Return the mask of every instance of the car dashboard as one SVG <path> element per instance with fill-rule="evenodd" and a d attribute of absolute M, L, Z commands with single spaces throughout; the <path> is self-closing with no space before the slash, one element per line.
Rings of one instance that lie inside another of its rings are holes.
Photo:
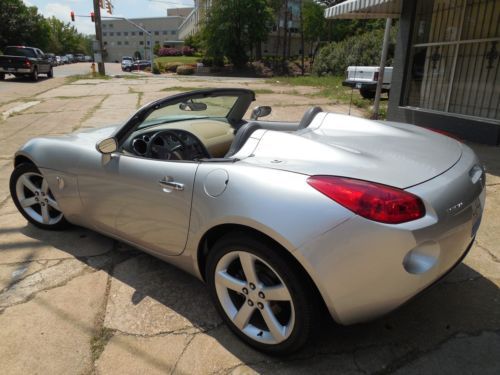
<path fill-rule="evenodd" d="M 180 160 L 195 160 L 203 158 L 219 157 L 223 157 L 229 148 L 234 138 L 234 129 L 227 122 L 210 119 L 193 119 L 195 120 L 177 121 L 153 126 L 135 131 L 125 142 L 123 148 L 126 152 L 137 156 L 163 160 L 168 160 L 172 158 Z M 162 152 L 166 149 L 172 152 Z"/>

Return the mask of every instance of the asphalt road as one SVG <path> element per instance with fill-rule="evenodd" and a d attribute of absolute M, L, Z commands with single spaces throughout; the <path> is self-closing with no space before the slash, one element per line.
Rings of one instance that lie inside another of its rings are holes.
<path fill-rule="evenodd" d="M 91 63 L 87 62 L 81 62 L 72 64 L 58 66 L 54 67 L 54 77 L 65 77 L 75 75 L 80 75 L 87 74 L 91 72 Z M 121 69 L 121 64 L 117 63 L 105 63 L 105 69 L 107 75 L 113 75 L 124 74 Z M 7 81 L 29 81 L 29 78 L 16 78 L 11 75 L 7 75 L 6 78 Z M 39 79 L 45 79 L 45 75 L 41 75 Z M 97 65 L 96 68 L 97 71 Z"/>
<path fill-rule="evenodd" d="M 91 63 L 87 62 L 82 62 L 78 63 L 71 64 L 54 67 L 54 77 L 65 77 L 75 75 L 86 74 L 91 72 Z M 105 63 L 105 69 L 107 75 L 113 75 L 122 74 L 125 73 L 121 71 L 121 64 L 117 63 Z M 96 65 L 96 71 L 97 69 L 97 63 Z"/>

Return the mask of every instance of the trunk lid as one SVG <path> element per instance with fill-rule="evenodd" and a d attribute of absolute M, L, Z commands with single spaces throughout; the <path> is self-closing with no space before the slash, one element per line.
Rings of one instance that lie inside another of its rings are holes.
<path fill-rule="evenodd" d="M 407 188 L 429 180 L 443 173 L 454 165 L 461 158 L 462 146 L 458 141 L 423 128 L 407 124 L 371 121 L 364 119 L 334 114 L 326 114 L 322 122 L 317 120 L 308 128 L 296 133 L 290 133 L 267 131 L 263 134 L 251 157 L 244 159 L 244 162 L 310 175 L 330 175 L 347 177 L 376 182 L 400 188 Z"/>

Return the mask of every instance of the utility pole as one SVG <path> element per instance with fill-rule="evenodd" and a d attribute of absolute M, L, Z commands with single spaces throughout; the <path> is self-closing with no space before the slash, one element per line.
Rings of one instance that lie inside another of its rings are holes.
<path fill-rule="evenodd" d="M 99 48 L 98 52 L 100 57 L 100 61 L 98 61 L 98 71 L 100 75 L 105 75 L 105 66 L 103 60 L 103 44 L 102 37 L 101 18 L 101 14 L 100 9 L 99 0 L 93 0 L 94 10 L 95 24 L 96 38 Z"/>

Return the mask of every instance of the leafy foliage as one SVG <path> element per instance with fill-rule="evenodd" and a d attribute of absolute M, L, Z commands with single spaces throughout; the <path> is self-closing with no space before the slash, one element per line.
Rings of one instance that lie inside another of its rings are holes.
<path fill-rule="evenodd" d="M 269 31 L 273 21 L 271 9 L 267 6 L 267 0 L 255 0 L 251 1 L 231 0 L 213 0 L 212 5 L 207 14 L 207 21 L 202 32 L 202 36 L 207 56 L 214 59 L 214 63 L 221 64 L 225 55 L 236 67 L 243 67 L 249 59 L 247 53 L 253 47 L 267 39 Z"/>
<path fill-rule="evenodd" d="M 380 56 L 383 40 L 384 32 L 383 28 L 362 34 L 353 36 L 339 42 L 330 43 L 321 49 L 315 63 L 313 70 L 317 75 L 327 74 L 342 75 L 348 66 L 356 65 L 359 66 L 379 65 L 380 61 Z M 387 65 L 392 65 L 393 48 L 390 48 L 388 56 Z M 394 41 L 396 32 L 394 27 L 391 34 L 392 41 Z"/>
<path fill-rule="evenodd" d="M 194 74 L 195 70 L 194 67 L 193 67 L 189 65 L 181 65 L 177 67 L 176 72 L 179 75 L 190 75 Z"/>
<path fill-rule="evenodd" d="M 90 53 L 91 49 L 91 39 L 77 32 L 75 27 L 54 17 L 46 18 L 39 14 L 37 8 L 33 6 L 26 6 L 22 0 L 2 0 L 2 5 L 0 9 L 0 50 L 9 45 L 27 45 L 37 47 L 41 49 L 45 52 L 51 52 L 56 54 L 73 53 Z"/>

